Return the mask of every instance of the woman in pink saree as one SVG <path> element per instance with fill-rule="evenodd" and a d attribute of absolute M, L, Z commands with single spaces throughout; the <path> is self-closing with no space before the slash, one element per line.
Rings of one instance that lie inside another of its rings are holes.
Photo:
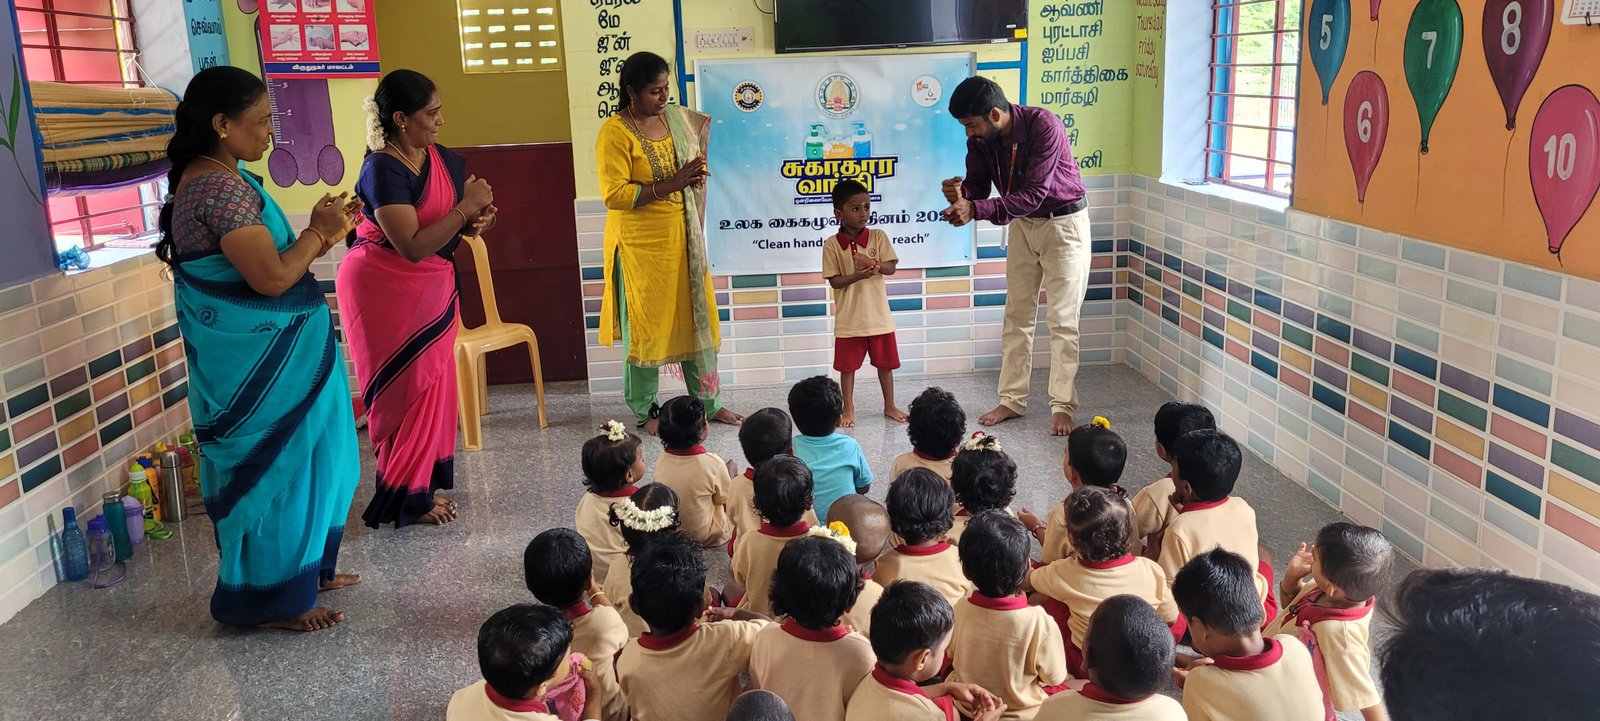
<path fill-rule="evenodd" d="M 355 187 L 365 206 L 350 249 L 339 266 L 336 288 L 340 312 L 368 416 L 368 432 L 377 457 L 376 490 L 362 517 L 368 526 L 448 523 L 456 518 L 456 504 L 434 493 L 454 486 L 453 462 L 457 439 L 457 400 L 454 347 L 458 321 L 458 291 L 454 255 L 462 234 L 476 234 L 494 222 L 495 208 L 489 183 L 466 174 L 464 158 L 435 143 L 444 118 L 435 84 L 415 71 L 395 70 L 383 78 L 369 106 L 368 154 Z"/>

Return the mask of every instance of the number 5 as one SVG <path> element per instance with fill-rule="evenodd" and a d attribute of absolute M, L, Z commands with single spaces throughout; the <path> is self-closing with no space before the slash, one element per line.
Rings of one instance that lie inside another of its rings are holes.
<path fill-rule="evenodd" d="M 1438 36 L 1436 31 L 1429 30 L 1421 33 L 1420 37 L 1429 42 L 1428 54 L 1426 60 L 1425 67 L 1431 70 L 1434 50 Z"/>
<path fill-rule="evenodd" d="M 1334 17 L 1332 14 L 1325 14 L 1321 16 L 1320 39 L 1319 44 L 1320 50 L 1328 50 L 1331 42 L 1331 22 Z"/>

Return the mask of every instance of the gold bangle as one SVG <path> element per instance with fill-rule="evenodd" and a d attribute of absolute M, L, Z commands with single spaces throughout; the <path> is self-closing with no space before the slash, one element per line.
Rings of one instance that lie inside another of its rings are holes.
<path fill-rule="evenodd" d="M 656 187 L 656 183 L 650 183 L 649 187 L 652 193 L 652 195 L 656 201 L 660 201 L 664 200 L 658 195 Z"/>
<path fill-rule="evenodd" d="M 593 600 L 597 597 L 606 595 L 605 591 L 601 590 L 589 595 L 586 602 L 593 606 Z"/>
<path fill-rule="evenodd" d="M 322 246 L 326 247 L 328 243 L 326 236 L 319 231 L 308 226 L 303 232 L 309 232 L 316 236 L 319 240 Z"/>
<path fill-rule="evenodd" d="M 465 212 L 458 207 L 453 207 L 451 210 L 461 215 L 463 222 L 462 226 L 463 228 L 470 225 L 470 219 Z"/>

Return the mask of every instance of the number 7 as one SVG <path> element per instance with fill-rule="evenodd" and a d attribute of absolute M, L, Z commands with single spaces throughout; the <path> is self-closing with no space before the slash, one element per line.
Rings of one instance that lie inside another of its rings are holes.
<path fill-rule="evenodd" d="M 1434 52 L 1438 36 L 1436 31 L 1429 30 L 1421 33 L 1421 38 L 1429 42 L 1428 54 L 1426 60 L 1426 67 L 1431 69 Z"/>

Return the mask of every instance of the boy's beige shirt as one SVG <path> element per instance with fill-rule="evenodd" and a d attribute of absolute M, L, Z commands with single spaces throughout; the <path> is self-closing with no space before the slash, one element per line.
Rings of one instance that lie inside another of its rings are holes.
<path fill-rule="evenodd" d="M 915 451 L 909 451 L 896 457 L 891 466 L 888 477 L 891 483 L 897 479 L 901 473 L 914 468 L 925 468 L 933 471 L 949 483 L 952 476 L 953 457 L 940 460 L 924 458 Z"/>
<path fill-rule="evenodd" d="M 1342 616 L 1313 622 L 1310 629 L 1315 638 L 1324 665 L 1327 687 L 1324 692 L 1336 711 L 1355 711 L 1381 704 L 1382 700 L 1371 674 L 1370 622 L 1375 599 L 1370 599 L 1365 606 L 1343 610 L 1333 615 Z M 1316 584 L 1306 581 L 1300 591 L 1264 633 L 1295 635 L 1298 639 L 1304 606 L 1312 602 L 1318 591 Z"/>
<path fill-rule="evenodd" d="M 698 448 L 698 452 L 679 454 L 664 451 L 657 461 L 653 473 L 655 480 L 671 488 L 677 494 L 679 502 L 678 517 L 681 531 L 705 548 L 724 544 L 729 540 L 732 528 L 726 507 L 729 498 L 728 489 L 731 481 L 724 461 L 717 455 Z"/>
<path fill-rule="evenodd" d="M 879 273 L 840 289 L 833 289 L 836 310 L 835 321 L 835 337 L 840 338 L 875 336 L 893 332 L 895 328 L 887 299 L 885 277 Z M 844 247 L 836 234 L 827 237 L 823 244 L 822 267 L 824 279 L 856 273 L 850 250 Z M 885 263 L 898 260 L 891 241 L 883 231 L 869 228 L 867 248 L 856 250 L 881 263 Z"/>
<path fill-rule="evenodd" d="M 1101 563 L 1086 562 L 1077 557 L 1062 559 L 1032 571 L 1028 579 L 1035 590 L 1066 605 L 1072 614 L 1067 624 L 1074 646 L 1081 650 L 1086 642 L 1088 626 L 1093 613 L 1104 600 L 1116 595 L 1127 594 L 1138 596 L 1152 605 L 1161 619 L 1169 625 L 1178 619 L 1179 612 L 1164 572 L 1154 561 L 1130 555 L 1112 561 Z"/>
<path fill-rule="evenodd" d="M 1165 476 L 1138 491 L 1132 498 L 1137 536 L 1140 540 L 1164 530 L 1178 514 L 1178 509 L 1171 503 L 1171 497 L 1176 490 L 1175 483 L 1170 476 Z"/>
<path fill-rule="evenodd" d="M 745 589 L 743 597 L 736 607 L 769 616 L 773 615 L 770 594 L 773 574 L 776 569 L 780 553 L 789 542 L 805 536 L 810 526 L 806 521 L 802 520 L 792 526 L 784 528 L 776 528 L 764 523 L 754 532 L 742 534 L 735 540 L 733 556 L 730 565 L 733 580 Z"/>
<path fill-rule="evenodd" d="M 1221 656 L 1213 657 L 1213 665 L 1197 667 L 1189 673 L 1184 688 L 1183 707 L 1191 721 L 1324 721 L 1325 711 L 1309 652 L 1294 636 L 1281 635 L 1266 638 L 1267 648 L 1261 655 L 1242 658 Z"/>
<path fill-rule="evenodd" d="M 994 599 L 975 593 L 954 607 L 955 624 L 947 655 L 954 666 L 949 680 L 975 684 L 997 695 L 1007 707 L 1000 718 L 1014 721 L 1032 719 L 1048 695 L 1043 688 L 1063 684 L 1069 676 L 1061 632 L 1056 622 L 1041 607 L 1029 606 L 1023 595 Z M 971 706 L 956 699 L 956 706 L 964 714 L 972 716 Z"/>
<path fill-rule="evenodd" d="M 614 669 L 615 655 L 628 643 L 630 636 L 626 624 L 616 609 L 607 605 L 591 606 L 583 601 L 561 610 L 571 624 L 573 632 L 571 650 L 582 654 L 589 660 L 598 680 L 602 699 L 602 721 L 627 721 L 627 708 Z"/>
<path fill-rule="evenodd" d="M 1043 704 L 1035 717 L 1035 721 L 1186 721 L 1187 717 L 1181 704 L 1172 698 L 1159 694 L 1137 700 L 1119 699 L 1090 684 L 1080 692 L 1066 692 L 1052 697 Z"/>
<path fill-rule="evenodd" d="M 844 721 L 850 697 L 875 664 L 875 657 L 869 641 L 862 635 L 843 625 L 819 631 L 803 628 L 792 620 L 781 624 L 771 624 L 757 634 L 751 653 L 750 674 L 753 687 L 774 692 L 787 703 L 797 719 L 809 721 Z"/>
<path fill-rule="evenodd" d="M 1218 546 L 1243 557 L 1254 571 L 1255 581 L 1260 598 L 1266 599 L 1269 589 L 1267 579 L 1259 570 L 1259 546 L 1255 510 L 1243 499 L 1232 495 L 1220 501 L 1187 504 L 1170 523 L 1163 537 L 1159 562 L 1170 584 L 1180 569 L 1191 559 Z"/>
<path fill-rule="evenodd" d="M 864 577 L 864 582 L 855 604 L 843 617 L 842 622 L 852 627 L 863 636 L 870 639 L 871 611 L 881 597 L 884 591 L 884 586 L 869 577 Z"/>
<path fill-rule="evenodd" d="M 765 621 L 719 621 L 705 624 L 693 624 L 682 631 L 663 637 L 645 634 L 624 647 L 616 662 L 616 672 L 635 721 L 704 721 L 724 718 L 733 701 L 742 690 L 740 676 L 748 667 L 755 636 L 769 623 Z"/>
<path fill-rule="evenodd" d="M 947 717 L 943 709 L 911 682 L 890 676 L 880 668 L 875 668 L 860 683 L 852 696 L 846 714 L 846 721 L 945 721 Z"/>
<path fill-rule="evenodd" d="M 925 583 L 941 594 L 954 607 L 971 591 L 971 584 L 962 571 L 956 547 L 945 541 L 930 546 L 923 547 L 897 546 L 878 559 L 873 579 L 885 587 L 895 580 L 905 579 Z"/>
<path fill-rule="evenodd" d="M 602 495 L 592 492 L 585 492 L 578 503 L 575 515 L 575 527 L 589 547 L 591 558 L 591 570 L 597 583 L 603 585 L 612 561 L 626 551 L 626 544 L 622 537 L 620 528 L 610 523 L 610 511 L 613 504 L 632 495 L 636 488 L 630 484 L 613 494 Z"/>

